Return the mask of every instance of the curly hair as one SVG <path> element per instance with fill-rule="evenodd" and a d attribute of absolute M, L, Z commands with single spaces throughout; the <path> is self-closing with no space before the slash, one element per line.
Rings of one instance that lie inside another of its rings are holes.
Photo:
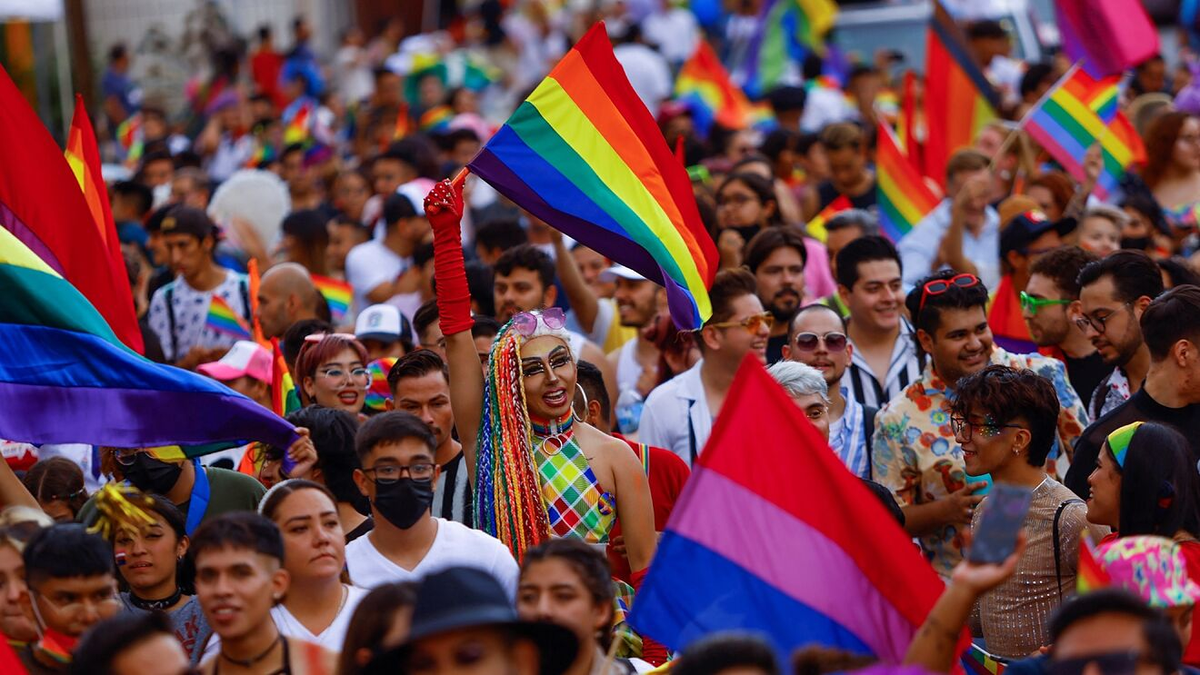
<path fill-rule="evenodd" d="M 1027 460 L 1031 466 L 1042 467 L 1055 441 L 1060 403 L 1053 385 L 1049 380 L 1029 370 L 1015 369 L 1000 365 L 990 365 L 982 370 L 959 380 L 951 407 L 952 414 L 966 418 L 972 414 L 981 412 L 997 424 L 1006 424 L 1021 418 L 1027 423 L 1031 438 Z"/>

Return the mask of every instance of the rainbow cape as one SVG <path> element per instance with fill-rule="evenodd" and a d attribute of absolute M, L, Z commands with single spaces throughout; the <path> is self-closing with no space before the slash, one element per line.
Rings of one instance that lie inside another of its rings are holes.
<path fill-rule="evenodd" d="M 332 323 L 337 326 L 347 315 L 353 296 L 352 286 L 347 282 L 318 275 L 311 275 L 313 283 L 328 303 L 332 317 Z"/>
<path fill-rule="evenodd" d="M 568 52 L 467 167 L 516 204 L 576 240 L 666 288 L 670 312 L 677 326 L 684 330 L 698 329 L 711 314 L 708 292 L 718 267 L 717 248 L 701 223 L 687 172 L 671 151 L 650 114 L 632 88 L 613 52 L 602 23 L 597 24 Z"/>
<path fill-rule="evenodd" d="M 850 201 L 845 195 L 840 195 L 831 202 L 806 225 L 806 231 L 809 236 L 824 244 L 827 239 L 827 234 L 826 225 L 830 219 L 838 213 L 852 208 Z"/>
<path fill-rule="evenodd" d="M 693 120 L 697 133 L 706 138 L 714 121 L 727 129 L 743 129 L 751 122 L 752 106 L 745 94 L 732 83 L 727 72 L 710 45 L 706 40 L 700 40 L 694 53 L 683 65 L 676 80 L 674 95 L 677 100 L 687 105 L 692 112 Z"/>
<path fill-rule="evenodd" d="M 808 645 L 835 647 L 890 663 L 900 663 L 913 637 L 945 587 L 906 534 L 860 481 L 848 471 L 815 428 L 795 413 L 794 403 L 754 357 L 748 356 L 742 363 L 708 441 L 670 517 L 629 619 L 634 629 L 674 650 L 686 648 L 692 641 L 722 630 L 756 632 L 771 641 L 777 654 L 790 655 L 795 648 Z"/>
<path fill-rule="evenodd" d="M 219 334 L 249 340 L 252 336 L 252 331 L 243 318 L 237 314 L 225 300 L 214 293 L 210 298 L 209 308 L 206 316 L 205 327 Z"/>
<path fill-rule="evenodd" d="M 876 166 L 877 200 L 881 230 L 885 236 L 897 243 L 939 204 L 940 200 L 926 184 L 918 171 L 901 150 L 889 125 L 880 122 L 877 137 Z"/>
<path fill-rule="evenodd" d="M 927 34 L 925 98 L 926 131 L 923 174 L 934 179 L 942 186 L 945 182 L 945 166 L 951 154 L 958 149 L 972 144 L 975 137 L 984 125 L 998 117 L 996 111 L 1000 106 L 999 97 L 973 59 L 960 29 L 941 4 L 934 0 L 934 11 Z"/>
<path fill-rule="evenodd" d="M 257 440 L 288 448 L 296 437 L 292 426 L 251 400 L 204 376 L 149 361 L 122 344 L 95 308 L 75 288 L 8 230 L 0 228 L 0 313 L 0 408 L 0 437 L 34 443 L 82 443 L 126 448 Z"/>

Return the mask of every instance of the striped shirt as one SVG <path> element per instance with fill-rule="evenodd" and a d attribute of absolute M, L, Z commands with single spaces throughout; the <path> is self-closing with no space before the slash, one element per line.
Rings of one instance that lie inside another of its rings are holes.
<path fill-rule="evenodd" d="M 846 405 L 842 417 L 829 425 L 829 445 L 852 473 L 857 477 L 870 480 L 871 468 L 868 460 L 867 441 L 865 437 L 864 408 L 860 403 L 849 398 L 846 390 L 843 386 L 842 393 L 846 400 Z"/>
<path fill-rule="evenodd" d="M 903 392 L 908 385 L 920 379 L 922 372 L 921 364 L 914 338 L 914 329 L 906 319 L 902 319 L 901 330 L 894 344 L 888 370 L 882 383 L 863 356 L 859 347 L 855 345 L 850 364 L 843 381 L 849 384 L 845 387 L 848 400 L 852 399 L 865 406 L 881 408 L 889 401 Z"/>
<path fill-rule="evenodd" d="M 473 527 L 473 497 L 469 482 L 469 476 L 464 453 L 460 454 L 442 467 L 434 489 L 433 516 L 457 522 L 469 527 Z"/>

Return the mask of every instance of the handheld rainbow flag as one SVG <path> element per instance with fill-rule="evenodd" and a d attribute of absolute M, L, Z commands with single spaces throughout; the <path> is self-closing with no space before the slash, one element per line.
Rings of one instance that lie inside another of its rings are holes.
<path fill-rule="evenodd" d="M 329 305 L 334 325 L 339 325 L 347 316 L 353 297 L 353 290 L 351 285 L 347 282 L 318 275 L 311 275 L 313 283 Z"/>
<path fill-rule="evenodd" d="M 1000 106 L 999 97 L 973 59 L 960 29 L 941 4 L 934 0 L 934 11 L 927 34 L 925 98 L 926 132 L 923 174 L 945 186 L 945 165 L 952 153 L 962 147 L 970 146 L 984 125 L 998 117 L 996 111 Z"/>
<path fill-rule="evenodd" d="M 285 111 L 284 120 L 285 126 L 283 139 L 285 145 L 304 144 L 311 140 L 312 112 L 313 104 L 306 102 L 296 106 L 293 110 Z"/>
<path fill-rule="evenodd" d="M 881 231 L 896 244 L 939 204 L 940 200 L 926 184 L 919 173 L 903 153 L 890 127 L 881 122 L 877 136 L 876 169 L 877 199 Z"/>
<path fill-rule="evenodd" d="M 789 63 L 801 62 L 810 51 L 823 56 L 826 52 L 825 36 L 833 26 L 837 15 L 837 5 L 831 0 L 765 0 L 760 11 L 756 30 L 748 50 L 747 65 L 744 88 L 751 97 L 757 98 L 782 83 Z"/>
<path fill-rule="evenodd" d="M 206 316 L 205 327 L 219 334 L 247 340 L 252 338 L 252 331 L 243 318 L 237 314 L 225 300 L 214 293 L 210 298 L 209 308 Z"/>
<path fill-rule="evenodd" d="M 751 105 L 745 94 L 732 83 L 724 67 L 707 41 L 700 40 L 694 53 L 683 65 L 676 80 L 674 95 L 676 99 L 685 104 L 691 109 L 696 130 L 701 136 L 707 137 L 713 121 L 728 129 L 743 129 L 750 123 Z"/>
<path fill-rule="evenodd" d="M 272 384 L 271 389 L 273 409 L 278 416 L 283 417 L 299 409 L 301 406 L 298 394 L 279 345 L 279 338 L 271 338 L 271 344 L 274 362 L 272 372 Z"/>
<path fill-rule="evenodd" d="M 288 448 L 297 437 L 292 426 L 250 399 L 209 378 L 169 366 L 152 363 L 122 344 L 97 310 L 76 289 L 6 228 L 0 228 L 0 313 L 0 408 L 0 437 L 35 443 L 81 443 L 125 448 L 154 447 L 181 444 L 245 443 L 255 439 Z M 72 420 L 70 424 L 60 423 L 64 414 Z"/>
<path fill-rule="evenodd" d="M 1115 116 L 1117 83 L 1114 77 L 1110 83 L 1096 83 L 1076 64 L 1028 111 L 1020 126 L 1078 181 L 1084 181 L 1083 161 L 1088 149 L 1106 134 L 1106 126 Z M 1107 119 L 1100 116 L 1101 112 L 1108 115 Z"/>
<path fill-rule="evenodd" d="M 701 223 L 687 172 L 673 155 L 652 117 L 634 91 L 614 55 L 602 23 L 597 23 L 564 57 L 467 167 L 515 203 L 576 240 L 666 288 L 672 320 L 683 330 L 698 329 L 711 314 L 708 292 L 718 267 L 717 248 Z"/>
<path fill-rule="evenodd" d="M 1105 588 L 1112 585 L 1110 576 L 1100 565 L 1095 557 L 1095 548 L 1089 537 L 1084 536 L 1081 541 L 1077 575 L 1076 590 L 1079 595 Z"/>
<path fill-rule="evenodd" d="M 807 234 L 823 244 L 826 242 L 828 234 L 826 229 L 826 225 L 830 219 L 838 213 L 853 208 L 849 200 L 845 195 L 839 195 L 809 222 L 806 227 Z"/>
<path fill-rule="evenodd" d="M 1008 665 L 995 656 L 972 643 L 969 648 L 961 656 L 960 661 L 965 672 L 969 675 L 1003 675 Z"/>
<path fill-rule="evenodd" d="M 449 125 L 455 114 L 451 106 L 441 105 L 431 108 L 422 114 L 418 122 L 419 129 L 423 132 L 445 132 L 449 127 Z"/>
<path fill-rule="evenodd" d="M 1107 200 L 1113 192 L 1117 190 L 1121 179 L 1131 165 L 1144 165 L 1147 160 L 1146 150 L 1141 137 L 1123 112 L 1118 111 L 1100 141 L 1104 166 L 1095 188 L 1095 193 L 1101 200 Z"/>
<path fill-rule="evenodd" d="M 911 641 L 945 587 L 900 526 L 830 449 L 815 427 L 798 417 L 791 399 L 752 355 L 742 362 L 718 419 L 668 522 L 628 621 L 639 632 L 675 651 L 714 631 L 737 630 L 763 634 L 783 656 L 804 645 L 830 646 L 890 663 L 901 663 Z M 762 419 L 778 420 L 778 424 L 764 425 Z M 773 471 L 761 470 L 765 461 Z"/>

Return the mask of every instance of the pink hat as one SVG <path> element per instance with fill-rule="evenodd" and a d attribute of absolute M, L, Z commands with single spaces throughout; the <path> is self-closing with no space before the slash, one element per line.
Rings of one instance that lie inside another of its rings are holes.
<path fill-rule="evenodd" d="M 1162 537 L 1142 535 L 1121 538 L 1099 545 L 1094 557 L 1111 579 L 1113 586 L 1120 587 L 1135 593 L 1153 607 L 1193 606 L 1200 597 L 1200 585 L 1189 578 L 1186 559 L 1179 543 Z"/>
<path fill-rule="evenodd" d="M 198 371 L 218 381 L 226 382 L 245 376 L 270 384 L 272 379 L 272 354 L 260 345 L 251 341 L 242 340 L 236 342 L 229 351 L 218 361 L 198 365 Z"/>

